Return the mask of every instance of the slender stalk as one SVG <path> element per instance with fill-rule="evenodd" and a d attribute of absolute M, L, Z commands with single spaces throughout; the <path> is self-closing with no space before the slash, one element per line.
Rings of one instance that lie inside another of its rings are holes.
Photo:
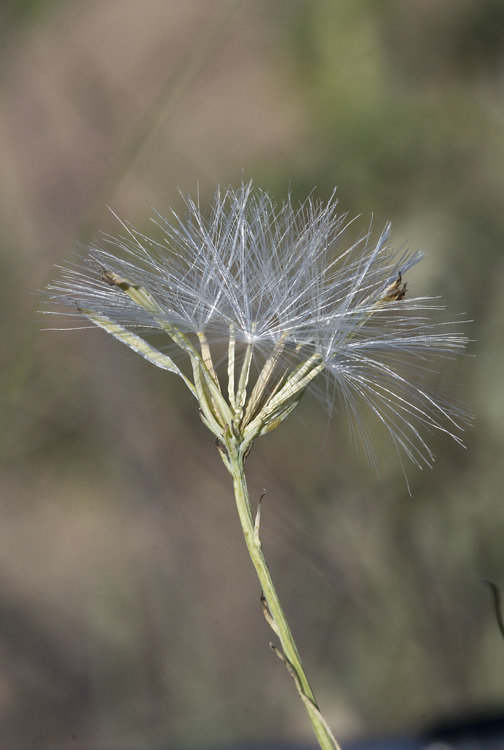
<path fill-rule="evenodd" d="M 259 580 L 267 607 L 265 614 L 270 625 L 280 640 L 282 654 L 278 649 L 274 649 L 284 663 L 294 680 L 300 696 L 308 713 L 315 735 L 322 750 L 341 750 L 327 723 L 320 713 L 314 694 L 307 677 L 265 559 L 259 537 L 259 528 L 258 517 L 254 523 L 243 464 L 243 454 L 240 447 L 232 437 L 225 441 L 228 457 L 226 465 L 233 479 L 235 498 L 239 517 L 247 548 Z"/>

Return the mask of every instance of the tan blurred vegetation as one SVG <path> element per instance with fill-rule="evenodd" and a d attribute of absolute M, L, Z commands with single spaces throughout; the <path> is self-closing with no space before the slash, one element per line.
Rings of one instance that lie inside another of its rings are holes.
<path fill-rule="evenodd" d="M 0 631 L 0 746 L 25 750 L 77 748 L 204 747 L 248 741 L 312 741 L 288 674 L 267 647 L 270 634 L 260 612 L 257 585 L 241 539 L 227 475 L 182 383 L 144 363 L 99 331 L 47 332 L 36 292 L 55 275 L 53 265 L 68 257 L 74 243 L 118 227 L 105 205 L 145 230 L 150 206 L 182 208 L 177 189 L 200 191 L 203 205 L 218 184 L 238 184 L 243 174 L 282 199 L 289 187 L 299 199 L 313 189 L 323 198 L 338 184 L 342 208 L 380 226 L 391 218 L 397 239 L 429 254 L 407 282 L 419 294 L 442 294 L 449 310 L 472 317 L 470 357 L 444 364 L 444 384 L 463 382 L 462 398 L 472 403 L 477 419 L 464 452 L 447 439 L 431 436 L 438 459 L 432 472 L 407 467 L 414 498 L 409 498 L 396 456 L 379 436 L 380 479 L 348 441 L 348 427 L 309 397 L 279 430 L 257 442 L 248 464 L 252 496 L 267 488 L 263 511 L 263 545 L 318 698 L 337 736 L 407 730 L 445 716 L 503 709 L 504 650 L 482 577 L 504 585 L 504 351 L 504 216 L 504 8 L 498 0 L 403 1 L 321 0 L 222 2 L 215 0 L 74 0 L 67 2 L 33 0 L 2 4 L 0 59 L 1 418 Z"/>

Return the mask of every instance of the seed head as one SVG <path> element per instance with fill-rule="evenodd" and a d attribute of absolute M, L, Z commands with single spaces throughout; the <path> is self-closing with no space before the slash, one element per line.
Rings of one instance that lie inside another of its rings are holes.
<path fill-rule="evenodd" d="M 331 409 L 340 404 L 361 436 L 371 458 L 373 453 L 364 413 L 371 410 L 385 426 L 395 445 L 417 464 L 431 464 L 433 456 L 422 433 L 439 429 L 457 440 L 468 415 L 461 406 L 438 395 L 430 385 L 440 359 L 462 351 L 468 339 L 449 322 L 438 317 L 443 308 L 428 297 L 412 297 L 403 277 L 423 257 L 389 245 L 390 224 L 374 242 L 370 230 L 355 243 L 345 247 L 346 215 L 337 215 L 335 194 L 325 203 L 311 199 L 294 208 L 290 196 L 278 207 L 268 194 L 247 183 L 236 189 L 218 190 L 208 215 L 189 197 L 185 197 L 188 217 L 181 219 L 172 210 L 167 218 L 155 211 L 156 236 L 149 237 L 123 222 L 124 235 L 118 239 L 108 236 L 76 264 L 63 268 L 59 279 L 47 289 L 52 299 L 73 308 L 76 315 L 92 321 L 157 366 L 179 374 L 199 402 L 201 416 L 225 452 L 226 441 L 232 438 L 246 455 L 253 439 L 277 426 L 291 412 L 308 386 L 317 389 Z M 165 341 L 157 348 L 144 338 L 151 331 L 164 333 Z"/>

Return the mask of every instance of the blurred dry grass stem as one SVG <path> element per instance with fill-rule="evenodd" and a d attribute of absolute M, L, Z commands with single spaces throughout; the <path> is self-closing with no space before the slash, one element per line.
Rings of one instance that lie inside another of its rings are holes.
<path fill-rule="evenodd" d="M 145 150 L 160 131 L 166 129 L 180 102 L 195 80 L 239 15 L 246 10 L 250 0 L 222 0 L 212 17 L 210 23 L 206 25 L 200 39 L 170 75 L 156 98 L 140 118 L 125 144 L 120 149 L 108 169 L 87 208 L 78 230 L 78 237 L 83 243 L 88 243 L 96 231 L 103 207 L 116 192 L 121 182 L 133 168 Z"/>

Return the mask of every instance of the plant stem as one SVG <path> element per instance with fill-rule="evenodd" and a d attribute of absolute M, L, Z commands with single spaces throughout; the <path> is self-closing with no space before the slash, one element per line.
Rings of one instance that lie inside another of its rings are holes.
<path fill-rule="evenodd" d="M 242 529 L 249 554 L 256 571 L 268 609 L 268 621 L 280 640 L 282 653 L 275 649 L 296 683 L 296 687 L 308 713 L 316 737 L 322 750 L 341 750 L 321 714 L 301 661 L 296 645 L 276 591 L 261 546 L 258 527 L 253 518 L 243 464 L 243 452 L 233 438 L 226 441 L 227 459 L 226 465 L 233 479 L 235 498 Z"/>

